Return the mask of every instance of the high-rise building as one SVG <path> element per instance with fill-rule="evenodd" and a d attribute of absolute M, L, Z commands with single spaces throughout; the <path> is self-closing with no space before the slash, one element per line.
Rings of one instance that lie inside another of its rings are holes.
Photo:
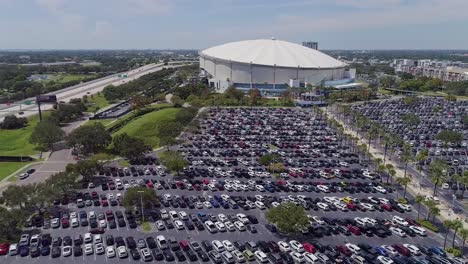
<path fill-rule="evenodd" d="M 318 50 L 318 42 L 306 41 L 307 42 L 302 42 L 302 45 L 309 48 L 316 50 Z"/>

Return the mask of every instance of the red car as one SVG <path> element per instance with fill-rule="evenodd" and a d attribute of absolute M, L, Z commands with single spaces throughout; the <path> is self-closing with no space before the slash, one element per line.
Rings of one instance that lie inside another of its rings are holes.
<path fill-rule="evenodd" d="M 189 244 L 187 240 L 181 240 L 179 243 L 180 246 L 182 250 L 186 251 L 189 250 Z"/>
<path fill-rule="evenodd" d="M 96 191 L 92 191 L 94 192 L 91 192 L 91 197 L 94 199 L 98 198 L 98 195 Z"/>
<path fill-rule="evenodd" d="M 103 207 L 107 207 L 109 205 L 107 200 L 101 200 L 101 204 Z"/>
<path fill-rule="evenodd" d="M 380 207 L 385 210 L 387 211 L 391 211 L 393 210 L 391 205 L 389 204 L 384 204 L 386 203 L 382 204 L 381 203 Z"/>
<path fill-rule="evenodd" d="M 304 250 L 310 253 L 315 253 L 316 251 L 316 249 L 312 244 L 308 243 L 304 243 L 303 246 Z"/>
<path fill-rule="evenodd" d="M 201 186 L 198 184 L 196 184 L 193 186 L 195 190 L 200 191 L 201 190 Z"/>
<path fill-rule="evenodd" d="M 348 225 L 348 231 L 349 231 L 355 235 L 361 235 L 361 230 L 357 227 L 352 225 Z"/>
<path fill-rule="evenodd" d="M 68 228 L 69 226 L 69 220 L 66 218 L 62 218 L 61 221 L 62 228 Z"/>
<path fill-rule="evenodd" d="M 336 249 L 341 253 L 346 256 L 350 257 L 353 253 L 345 246 L 341 245 L 337 245 L 339 246 L 336 246 Z"/>
<path fill-rule="evenodd" d="M 406 257 L 409 257 L 411 253 L 410 253 L 409 249 L 400 244 L 393 244 L 392 246 L 397 252 Z"/>
<path fill-rule="evenodd" d="M 89 232 L 92 234 L 101 234 L 105 233 L 105 229 L 101 228 L 93 228 L 95 229 L 91 229 Z"/>
<path fill-rule="evenodd" d="M 355 204 L 353 204 L 352 202 L 347 204 L 347 208 L 353 211 L 355 211 L 357 209 Z"/>
<path fill-rule="evenodd" d="M 411 225 L 416 226 L 420 226 L 420 224 L 413 219 L 409 218 L 405 218 L 406 221 Z"/>
<path fill-rule="evenodd" d="M 147 184 L 146 184 L 148 188 L 153 188 L 154 186 L 152 182 L 150 181 L 149 180 Z"/>
<path fill-rule="evenodd" d="M 0 245 L 0 255 L 4 255 L 8 254 L 10 244 L 8 243 L 3 243 L 1 244 Z"/>

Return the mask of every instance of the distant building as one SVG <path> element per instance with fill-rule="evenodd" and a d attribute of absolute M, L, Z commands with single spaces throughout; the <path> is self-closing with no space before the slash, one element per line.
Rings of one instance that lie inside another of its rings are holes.
<path fill-rule="evenodd" d="M 302 42 L 302 45 L 309 48 L 316 50 L 318 50 L 318 42 L 306 41 L 308 42 Z"/>
<path fill-rule="evenodd" d="M 461 81 L 468 80 L 468 66 L 466 63 L 449 61 L 444 61 L 426 60 L 428 59 L 421 60 L 417 60 L 402 59 L 398 60 L 394 60 L 391 66 L 394 67 L 396 72 L 404 72 L 409 73 L 415 76 L 423 76 L 427 77 L 438 78 L 444 81 Z"/>

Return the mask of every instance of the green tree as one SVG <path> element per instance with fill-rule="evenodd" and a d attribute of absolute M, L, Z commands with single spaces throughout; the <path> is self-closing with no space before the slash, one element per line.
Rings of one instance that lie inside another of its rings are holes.
<path fill-rule="evenodd" d="M 108 146 L 111 142 L 112 139 L 110 134 L 101 123 L 95 123 L 91 125 L 80 126 L 72 132 L 66 137 L 66 141 L 69 146 L 80 151 L 83 155 L 88 155 L 92 153 L 96 153 Z"/>
<path fill-rule="evenodd" d="M 463 223 L 459 220 L 453 220 L 452 223 L 453 221 L 452 229 L 454 230 L 452 240 L 452 248 L 456 247 L 455 246 L 455 241 L 456 235 L 459 229 L 463 228 Z"/>
<path fill-rule="evenodd" d="M 119 154 L 120 156 L 125 157 L 129 159 L 133 159 L 138 158 L 144 155 L 144 153 L 151 150 L 151 147 L 145 144 L 143 140 L 138 138 L 132 137 L 125 133 L 115 136 L 112 141 L 113 143 L 113 148 L 115 152 Z"/>
<path fill-rule="evenodd" d="M 295 234 L 300 233 L 301 230 L 305 228 L 309 225 L 309 220 L 307 216 L 306 212 L 302 206 L 293 203 L 287 202 L 289 203 L 283 203 L 276 207 L 269 209 L 266 213 L 266 219 L 271 223 L 275 224 L 280 231 L 289 234 Z"/>
<path fill-rule="evenodd" d="M 462 141 L 463 139 L 463 135 L 460 133 L 455 131 L 447 130 L 443 130 L 436 135 L 436 139 L 439 140 L 443 141 L 445 144 L 452 143 L 458 143 Z"/>
<path fill-rule="evenodd" d="M 29 139 L 30 143 L 37 145 L 40 150 L 43 151 L 51 150 L 54 144 L 63 140 L 65 135 L 65 133 L 60 127 L 55 124 L 51 122 L 46 121 L 42 121 L 37 124 L 34 129 Z"/>
<path fill-rule="evenodd" d="M 173 106 L 179 108 L 183 106 L 184 102 L 179 96 L 175 95 L 174 94 L 171 98 L 171 103 L 172 101 Z"/>
<path fill-rule="evenodd" d="M 123 197 L 122 203 L 124 207 L 128 210 L 134 210 L 137 208 L 142 209 L 140 205 L 143 205 L 143 209 L 151 209 L 160 202 L 154 189 L 143 187 L 132 187 L 127 189 Z"/>
<path fill-rule="evenodd" d="M 262 97 L 260 91 L 257 89 L 250 89 L 248 93 L 249 97 L 249 105 L 254 106 L 258 105 L 259 100 L 260 101 Z"/>
<path fill-rule="evenodd" d="M 419 116 L 413 113 L 407 113 L 401 117 L 402 122 L 408 126 L 413 127 L 415 127 L 420 124 L 420 120 Z"/>
<path fill-rule="evenodd" d="M 415 196 L 414 200 L 415 204 L 419 205 L 418 206 L 417 215 L 417 219 L 419 219 L 420 212 L 421 206 L 421 204 L 425 201 L 425 197 L 421 195 L 420 196 L 419 194 Z"/>
<path fill-rule="evenodd" d="M 404 164 L 404 177 L 406 177 L 408 164 L 413 160 L 413 155 L 412 150 L 410 145 L 406 143 L 404 143 L 403 148 L 403 150 L 400 158 L 401 160 Z"/>
<path fill-rule="evenodd" d="M 139 111 L 152 103 L 151 98 L 141 95 L 135 95 L 130 101 L 132 109 L 136 111 Z"/>
<path fill-rule="evenodd" d="M 437 187 L 443 183 L 447 178 L 446 172 L 447 170 L 447 165 L 445 161 L 439 159 L 435 159 L 429 166 L 429 176 L 433 183 L 434 183 L 433 196 L 435 196 L 437 191 Z"/>
<path fill-rule="evenodd" d="M 71 164 L 67 165 L 67 171 L 70 172 L 75 172 L 79 174 L 83 177 L 84 182 L 89 182 L 92 178 L 98 171 L 102 169 L 102 165 L 96 160 L 92 159 L 86 159 L 84 160 L 80 160 L 75 164 Z"/>
<path fill-rule="evenodd" d="M 22 231 L 20 227 L 22 222 L 24 221 L 24 213 L 20 210 L 9 210 L 0 206 L 0 243 L 8 242 L 11 243 L 15 243 L 18 241 Z"/>
<path fill-rule="evenodd" d="M 407 186 L 407 185 L 412 182 L 411 177 L 406 177 L 407 176 L 403 177 L 398 177 L 396 180 L 396 182 L 402 186 L 404 186 L 404 193 L 403 198 L 406 198 Z"/>
<path fill-rule="evenodd" d="M 429 151 L 427 149 L 423 149 L 417 152 L 416 159 L 418 163 L 417 164 L 417 168 L 419 172 L 421 172 L 423 167 L 423 162 L 427 159 L 429 155 Z"/>
<path fill-rule="evenodd" d="M 177 173 L 178 177 L 181 170 L 182 171 L 188 164 L 187 162 L 180 152 L 174 151 L 164 151 L 160 156 L 161 159 L 164 164 L 168 169 Z"/>
<path fill-rule="evenodd" d="M 445 220 L 443 223 L 444 228 L 445 226 L 446 232 L 444 238 L 444 245 L 443 247 L 445 251 L 446 245 L 446 244 L 449 233 L 453 226 L 453 221 L 449 220 Z"/>
<path fill-rule="evenodd" d="M 462 243 L 461 252 L 464 252 L 465 244 L 466 241 L 468 237 L 468 229 L 461 229 L 459 232 L 459 234 L 462 239 Z"/>
<path fill-rule="evenodd" d="M 259 158 L 259 163 L 264 166 L 267 166 L 273 163 L 276 163 L 281 161 L 281 157 L 279 154 L 273 153 L 267 153 Z"/>
<path fill-rule="evenodd" d="M 0 123 L 0 129 L 17 129 L 25 127 L 27 123 L 27 119 L 25 118 L 18 118 L 17 116 L 13 115 L 7 115 L 6 117 L 5 115 L 3 122 Z"/>

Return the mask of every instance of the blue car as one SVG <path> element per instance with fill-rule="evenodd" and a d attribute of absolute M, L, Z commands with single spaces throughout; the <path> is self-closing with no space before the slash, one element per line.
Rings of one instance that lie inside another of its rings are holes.
<path fill-rule="evenodd" d="M 446 253 L 442 248 L 438 247 L 431 247 L 429 250 L 435 254 L 441 256 L 446 257 L 447 255 Z"/>
<path fill-rule="evenodd" d="M 220 207 L 219 203 L 217 201 L 213 200 L 209 202 L 211 203 L 213 207 L 218 208 Z"/>
<path fill-rule="evenodd" d="M 388 253 L 384 248 L 380 247 L 376 247 L 375 249 L 379 255 L 381 255 L 387 257 L 389 256 Z"/>

